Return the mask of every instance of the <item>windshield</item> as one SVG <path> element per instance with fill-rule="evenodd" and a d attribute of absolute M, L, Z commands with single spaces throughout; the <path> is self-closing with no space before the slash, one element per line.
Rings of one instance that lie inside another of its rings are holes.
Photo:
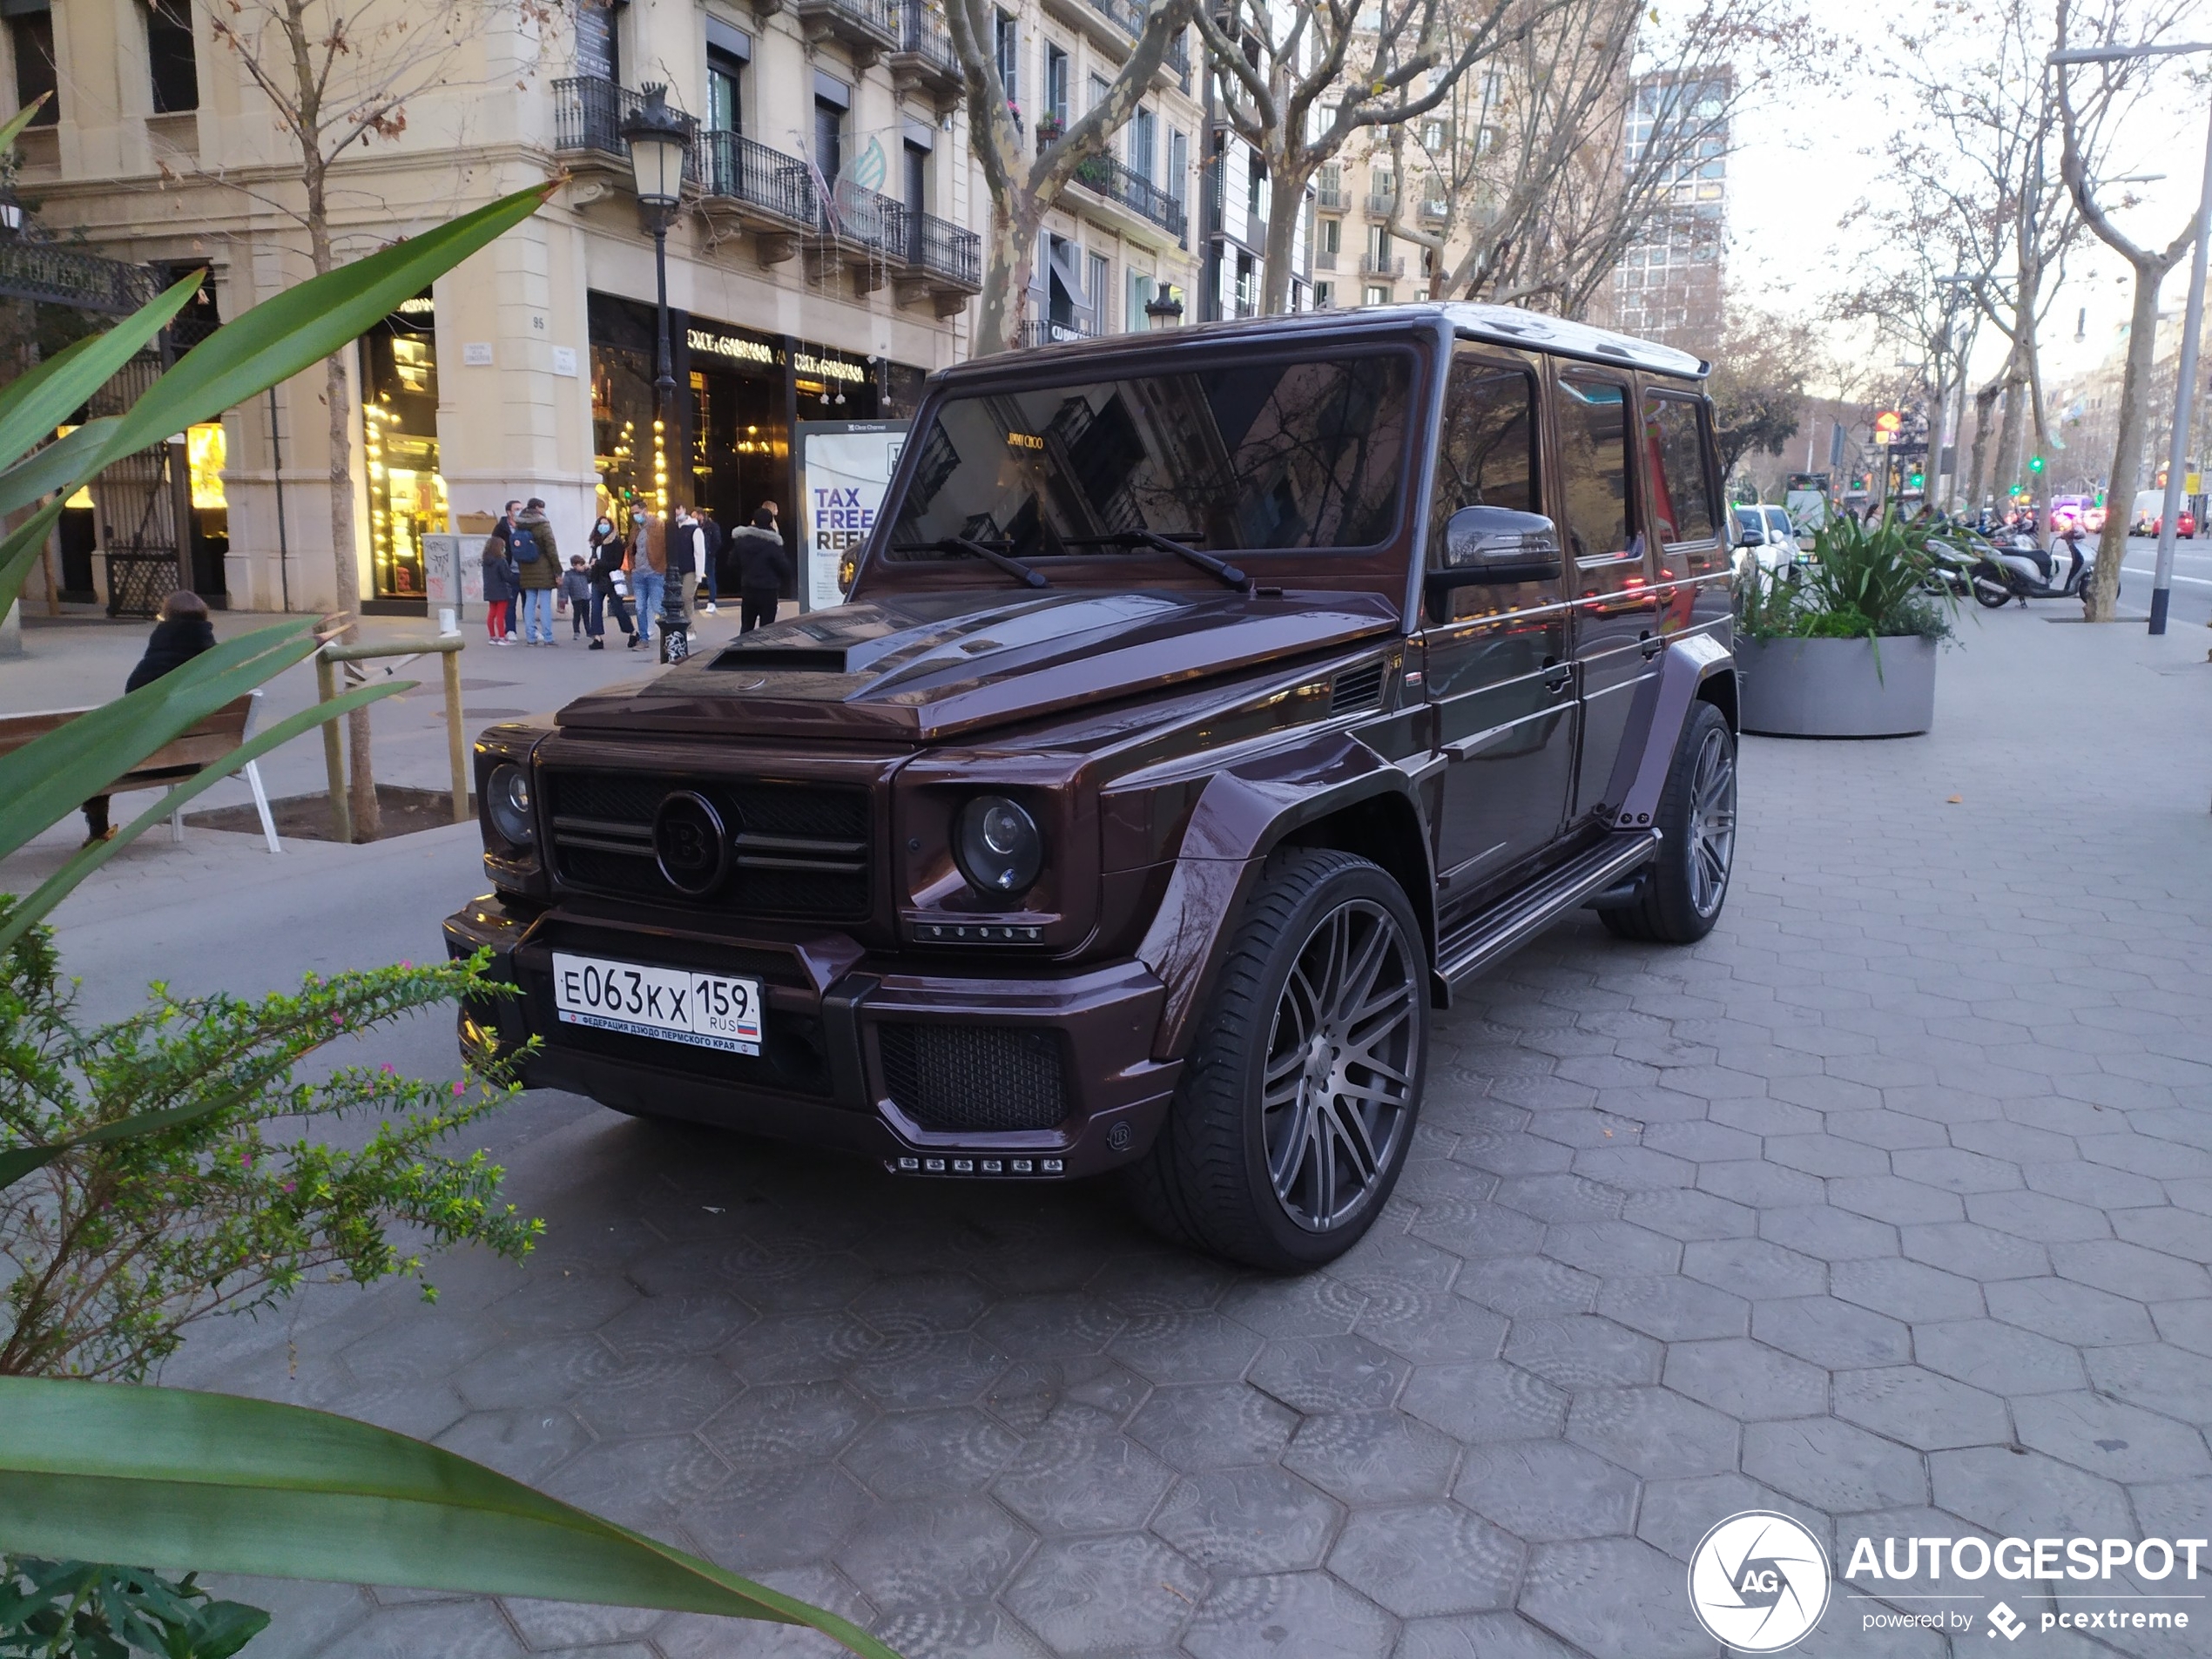
<path fill-rule="evenodd" d="M 1330 358 L 1266 360 L 1025 390 L 982 391 L 946 400 L 920 441 L 911 485 L 894 510 L 890 557 L 900 560 L 959 556 L 932 544 L 962 536 L 1020 559 L 1110 553 L 1145 530 L 1217 552 L 1368 549 L 1389 538 L 1398 524 L 1404 490 L 1412 354 L 1400 349 Z"/>

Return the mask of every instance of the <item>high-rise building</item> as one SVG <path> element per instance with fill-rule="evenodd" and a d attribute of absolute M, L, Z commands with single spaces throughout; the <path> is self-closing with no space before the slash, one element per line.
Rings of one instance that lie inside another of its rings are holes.
<path fill-rule="evenodd" d="M 1645 76 L 1633 84 L 1623 132 L 1624 173 L 1649 168 L 1650 211 L 1628 246 L 1612 283 L 1613 325 L 1629 334 L 1662 339 L 1687 334 L 1710 337 L 1719 327 L 1723 300 L 1730 76 L 1724 68 L 1691 73 Z"/>

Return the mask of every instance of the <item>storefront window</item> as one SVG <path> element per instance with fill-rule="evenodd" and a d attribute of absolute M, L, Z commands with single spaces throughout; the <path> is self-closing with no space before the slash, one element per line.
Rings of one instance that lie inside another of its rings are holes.
<path fill-rule="evenodd" d="M 648 354 L 618 346 L 596 343 L 591 347 L 595 463 L 598 474 L 597 511 L 624 529 L 640 507 L 650 504 L 654 478 L 652 363 Z"/>
<path fill-rule="evenodd" d="M 448 522 L 446 488 L 439 469 L 435 313 L 429 294 L 413 297 L 362 337 L 364 457 L 368 478 L 373 593 L 380 599 L 421 600 L 426 596 L 422 536 L 445 531 Z M 194 468 L 196 497 L 199 469 Z"/>

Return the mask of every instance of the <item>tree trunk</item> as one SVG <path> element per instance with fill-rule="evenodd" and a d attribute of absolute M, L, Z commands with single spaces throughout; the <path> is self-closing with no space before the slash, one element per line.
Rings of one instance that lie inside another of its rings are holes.
<path fill-rule="evenodd" d="M 2002 387 L 2001 378 L 1987 383 L 1975 394 L 1974 402 L 1976 428 L 1971 450 L 1971 470 L 1968 497 L 1964 504 L 1966 510 L 1978 513 L 1982 505 L 1988 459 L 1988 448 L 1992 419 Z"/>
<path fill-rule="evenodd" d="M 326 359 L 326 401 L 328 417 L 330 516 L 336 608 L 343 620 L 339 638 L 356 639 L 361 596 L 354 546 L 354 499 L 350 467 L 352 404 L 344 355 L 341 352 Z M 369 709 L 362 706 L 347 715 L 349 804 L 356 842 L 373 841 L 381 834 L 381 814 L 375 788 Z M 311 165 L 307 175 L 307 215 L 312 264 L 318 275 L 334 268 L 324 180 L 320 170 Z"/>
<path fill-rule="evenodd" d="M 988 249 L 974 344 L 974 354 L 980 356 L 1017 348 L 1030 290 L 1042 212 L 1027 200 L 1011 212 L 994 202 L 988 237 Z"/>
<path fill-rule="evenodd" d="M 2155 347 L 2157 297 L 2167 266 L 2137 262 L 2128 343 L 2122 380 L 2114 453 L 2108 478 L 2105 523 L 2100 535 L 2094 580 L 2086 592 L 2084 617 L 2094 623 L 2114 620 L 2121 572 L 2148 424 L 2147 404 Z"/>
<path fill-rule="evenodd" d="M 1268 158 L 1271 206 L 1263 258 L 1261 314 L 1280 314 L 1287 311 L 1294 248 L 1300 205 L 1313 169 L 1310 165 L 1300 172 L 1278 158 Z"/>
<path fill-rule="evenodd" d="M 2014 492 L 2021 477 L 2022 406 L 2023 381 L 2019 373 L 2019 352 L 2016 345 L 2008 357 L 2005 372 L 2001 423 L 1998 449 L 1996 485 L 2005 496 L 2004 507 L 2008 510 L 2013 506 Z"/>

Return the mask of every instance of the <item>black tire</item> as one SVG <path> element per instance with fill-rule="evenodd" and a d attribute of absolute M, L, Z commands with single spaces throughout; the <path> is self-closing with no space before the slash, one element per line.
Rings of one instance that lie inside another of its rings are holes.
<path fill-rule="evenodd" d="M 1599 912 L 1606 927 L 1621 938 L 1655 942 L 1692 943 L 1710 934 L 1724 904 L 1732 867 L 1736 823 L 1737 745 L 1723 714 L 1710 703 L 1693 702 L 1676 745 L 1655 823 L 1663 836 L 1658 853 L 1638 879 L 1635 895 L 1628 906 Z"/>
<path fill-rule="evenodd" d="M 1386 1203 L 1402 1167 L 1419 1109 L 1429 1025 L 1428 963 L 1419 923 L 1399 886 L 1373 862 L 1344 852 L 1296 848 L 1270 859 L 1225 956 L 1195 1046 L 1158 1138 L 1128 1178 L 1133 1204 L 1145 1223 L 1171 1240 L 1270 1271 L 1299 1273 L 1333 1261 L 1363 1236 Z"/>
<path fill-rule="evenodd" d="M 1986 608 L 1993 609 L 2001 608 L 2011 602 L 2013 595 L 2008 585 L 1998 578 L 1977 570 L 1969 583 L 1973 597 L 1978 604 Z"/>

